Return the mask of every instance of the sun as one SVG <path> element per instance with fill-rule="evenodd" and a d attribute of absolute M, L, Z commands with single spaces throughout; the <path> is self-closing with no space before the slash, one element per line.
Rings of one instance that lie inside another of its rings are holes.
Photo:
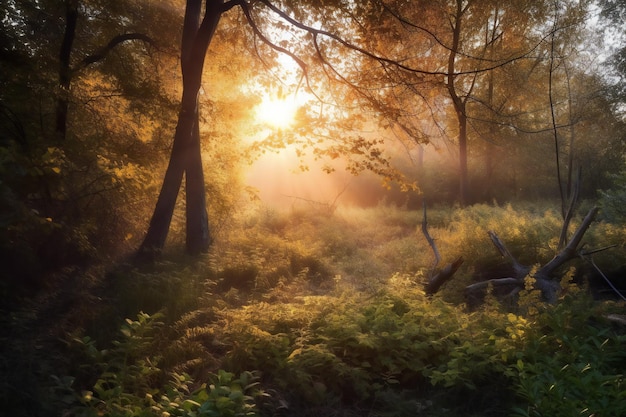
<path fill-rule="evenodd" d="M 285 129 L 291 127 L 294 123 L 297 110 L 297 104 L 294 100 L 265 97 L 261 103 L 256 108 L 256 118 L 262 123 L 276 129 Z"/>

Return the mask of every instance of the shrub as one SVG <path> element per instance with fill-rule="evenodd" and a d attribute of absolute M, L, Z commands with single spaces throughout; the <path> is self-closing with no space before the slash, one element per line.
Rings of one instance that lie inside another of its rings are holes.
<path fill-rule="evenodd" d="M 127 319 L 121 330 L 121 340 L 113 342 L 112 349 L 98 350 L 93 340 L 87 337 L 74 340 L 91 360 L 90 366 L 88 374 L 96 376 L 91 388 L 76 392 L 75 377 L 55 377 L 57 394 L 63 397 L 66 408 L 64 415 L 92 417 L 101 415 L 125 417 L 146 416 L 218 417 L 241 417 L 258 415 L 255 398 L 264 395 L 258 388 L 258 377 L 252 372 L 243 372 L 237 377 L 232 373 L 221 370 L 211 376 L 208 382 L 199 384 L 186 374 L 172 374 L 168 382 L 163 382 L 163 372 L 158 366 L 160 358 L 152 353 L 155 333 L 160 326 L 159 315 L 152 316 L 140 313 L 137 320 Z"/>
<path fill-rule="evenodd" d="M 543 416 L 561 417 L 577 415 L 584 416 L 621 416 L 626 414 L 626 382 L 621 371 L 626 360 L 626 353 L 623 348 L 626 336 L 615 331 L 610 324 L 601 320 L 604 313 L 584 292 L 565 295 L 557 305 L 538 304 L 539 308 L 531 317 L 532 326 L 527 328 L 523 349 L 519 359 L 511 369 L 515 374 L 517 394 L 527 405 L 515 408 L 515 415 L 539 417 Z"/>
<path fill-rule="evenodd" d="M 601 196 L 602 216 L 603 218 L 613 223 L 623 223 L 626 218 L 626 171 L 623 171 L 618 174 L 610 175 L 614 181 L 613 189 L 599 192 Z"/>

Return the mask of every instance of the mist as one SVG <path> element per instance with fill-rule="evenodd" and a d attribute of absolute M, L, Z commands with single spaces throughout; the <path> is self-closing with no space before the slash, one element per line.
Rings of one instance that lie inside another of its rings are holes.
<path fill-rule="evenodd" d="M 288 148 L 279 151 L 264 154 L 252 165 L 246 175 L 246 183 L 257 191 L 257 195 L 264 204 L 279 208 L 286 208 L 296 206 L 318 206 L 335 207 L 339 205 L 368 207 L 373 206 L 390 197 L 390 191 L 383 187 L 381 179 L 373 174 L 366 172 L 356 176 L 346 171 L 345 166 L 342 162 L 333 161 L 332 167 L 334 171 L 329 173 L 324 171 L 323 167 L 329 165 L 326 161 L 316 160 L 311 156 L 301 158 L 296 155 L 295 149 Z"/>

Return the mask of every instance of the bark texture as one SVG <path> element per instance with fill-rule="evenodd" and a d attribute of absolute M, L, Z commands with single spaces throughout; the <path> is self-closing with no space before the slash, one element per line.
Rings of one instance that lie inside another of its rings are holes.
<path fill-rule="evenodd" d="M 165 243 L 184 174 L 186 181 L 186 248 L 191 255 L 207 251 L 211 242 L 208 224 L 199 130 L 198 101 L 206 52 L 213 37 L 223 11 L 223 0 L 207 0 L 202 18 L 202 0 L 187 0 L 181 48 L 181 64 L 183 80 L 183 91 L 180 110 L 171 155 L 162 186 L 146 236 L 138 252 L 139 256 L 145 258 L 153 258 L 159 255 Z"/>

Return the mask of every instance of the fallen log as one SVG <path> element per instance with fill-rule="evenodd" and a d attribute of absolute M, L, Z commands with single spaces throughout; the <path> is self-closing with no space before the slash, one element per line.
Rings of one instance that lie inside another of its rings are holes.
<path fill-rule="evenodd" d="M 587 214 L 565 247 L 548 262 L 536 270 L 532 275 L 534 279 L 534 287 L 541 291 L 543 297 L 546 302 L 552 303 L 556 302 L 558 293 L 561 290 L 559 281 L 554 275 L 556 270 L 572 259 L 578 256 L 578 248 L 586 232 L 595 218 L 598 212 L 598 207 L 593 207 Z M 490 231 L 489 235 L 494 245 L 503 257 L 507 258 L 512 264 L 515 272 L 515 276 L 488 280 L 469 285 L 465 289 L 465 295 L 467 300 L 474 300 L 484 295 L 485 289 L 490 285 L 494 288 L 505 287 L 503 286 L 515 287 L 521 290 L 525 285 L 525 279 L 531 272 L 531 268 L 520 263 L 510 252 L 495 232 Z"/>
<path fill-rule="evenodd" d="M 434 239 L 430 235 L 428 231 L 426 202 L 424 200 L 423 205 L 423 212 L 422 231 L 434 254 L 435 259 L 434 262 L 431 275 L 425 286 L 424 292 L 428 295 L 433 295 L 448 281 L 453 278 L 454 275 L 464 261 L 462 257 L 458 257 L 455 261 L 446 265 L 445 267 L 435 274 L 434 272 L 441 259 L 439 252 Z"/>
<path fill-rule="evenodd" d="M 488 231 L 488 235 L 489 235 L 492 242 L 497 249 L 504 258 L 508 258 L 511 263 L 512 263 L 516 278 L 522 279 L 530 273 L 530 268 L 521 264 L 509 251 L 504 244 L 500 239 L 494 231 Z"/>
<path fill-rule="evenodd" d="M 561 266 L 566 262 L 578 256 L 577 249 L 584 235 L 595 218 L 599 210 L 599 207 L 593 207 L 585 217 L 566 246 L 550 261 L 540 268 L 535 275 L 537 277 L 547 278 L 551 276 L 557 268 Z"/>
<path fill-rule="evenodd" d="M 444 284 L 452 278 L 464 261 L 462 257 L 458 257 L 455 261 L 446 265 L 445 267 L 432 277 L 429 280 L 424 290 L 427 295 L 432 295 L 436 293 L 441 287 Z"/>
<path fill-rule="evenodd" d="M 534 279 L 534 288 L 540 290 L 545 301 L 551 303 L 556 302 L 560 287 L 560 280 L 553 274 L 567 262 L 579 256 L 578 249 L 585 234 L 599 211 L 598 207 L 593 207 L 587 214 L 565 247 L 558 252 L 551 260 L 539 268 L 533 273 L 530 267 L 522 264 L 514 257 L 494 231 L 489 231 L 489 237 L 501 256 L 509 260 L 513 267 L 514 276 L 510 277 L 497 278 L 479 282 L 470 285 L 465 288 L 465 296 L 468 301 L 472 300 L 472 305 L 478 299 L 484 297 L 487 288 L 491 286 L 495 289 L 509 288 L 507 296 L 515 295 L 525 287 L 525 281 L 531 272 Z M 422 232 L 434 253 L 435 259 L 432 272 L 430 277 L 425 285 L 425 292 L 429 295 L 435 294 L 445 283 L 452 279 L 455 273 L 464 261 L 462 256 L 435 273 L 437 265 L 441 258 L 434 239 L 430 235 L 428 231 L 426 207 L 424 203 L 424 212 L 422 224 Z M 562 227 L 568 227 L 565 223 Z"/>

